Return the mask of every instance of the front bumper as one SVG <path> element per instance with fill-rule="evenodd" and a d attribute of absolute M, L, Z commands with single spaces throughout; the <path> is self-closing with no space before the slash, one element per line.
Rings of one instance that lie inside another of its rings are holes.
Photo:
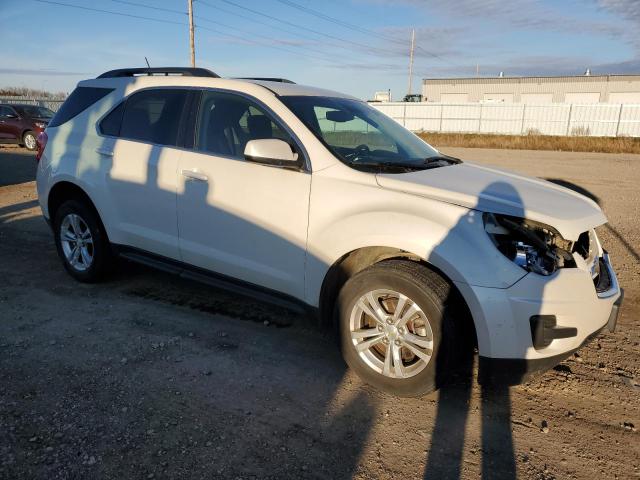
<path fill-rule="evenodd" d="M 479 366 L 478 381 L 482 384 L 516 385 L 524 383 L 541 374 L 560 363 L 599 335 L 603 330 L 614 331 L 616 326 L 620 308 L 624 295 L 624 290 L 620 289 L 620 295 L 613 305 L 607 324 L 590 335 L 576 348 L 563 353 L 544 358 L 532 359 L 512 359 L 492 358 L 479 356 Z"/>
<path fill-rule="evenodd" d="M 601 259 L 609 279 L 608 289 L 598 292 L 590 274 L 579 268 L 561 269 L 547 277 L 530 273 L 508 289 L 478 287 L 461 284 L 457 284 L 471 310 L 476 328 L 480 358 L 479 380 L 485 383 L 490 381 L 498 383 L 518 384 L 555 365 L 572 354 L 606 327 L 611 331 L 615 328 L 623 295 L 610 262 L 609 256 L 604 252 Z M 532 319 L 553 317 L 554 321 L 536 331 Z M 546 335 L 546 341 L 542 342 L 535 336 Z M 563 334 L 552 335 L 560 330 Z"/>

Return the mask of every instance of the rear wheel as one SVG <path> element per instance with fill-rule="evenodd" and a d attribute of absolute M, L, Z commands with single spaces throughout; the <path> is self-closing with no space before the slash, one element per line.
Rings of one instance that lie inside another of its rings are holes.
<path fill-rule="evenodd" d="M 34 132 L 30 131 L 24 133 L 23 138 L 23 144 L 28 150 L 33 151 L 37 149 L 37 140 Z"/>
<path fill-rule="evenodd" d="M 415 262 L 400 260 L 392 260 L 379 263 L 360 272 L 346 282 L 340 293 L 336 307 L 340 328 L 342 351 L 346 362 L 366 382 L 384 391 L 401 396 L 418 396 L 434 391 L 450 372 L 452 349 L 450 345 L 454 335 L 447 302 L 451 292 L 449 284 L 436 273 Z"/>
<path fill-rule="evenodd" d="M 95 212 L 84 204 L 77 200 L 70 200 L 63 203 L 56 211 L 54 222 L 54 233 L 57 250 L 66 270 L 76 279 L 83 282 L 94 282 L 100 279 L 106 272 L 111 254 L 108 240 L 103 228 Z"/>

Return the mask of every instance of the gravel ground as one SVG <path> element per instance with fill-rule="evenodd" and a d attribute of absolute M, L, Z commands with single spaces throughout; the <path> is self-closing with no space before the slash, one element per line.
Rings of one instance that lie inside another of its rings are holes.
<path fill-rule="evenodd" d="M 598 199 L 612 222 L 598 231 L 612 256 L 627 295 L 616 333 L 605 333 L 566 362 L 529 384 L 507 389 L 481 389 L 473 379 L 462 377 L 442 391 L 420 399 L 397 399 L 369 388 L 343 366 L 335 341 L 305 318 L 134 265 L 123 264 L 113 278 L 100 285 L 80 285 L 65 274 L 57 258 L 50 233 L 36 206 L 33 178 L 35 170 L 33 155 L 16 148 L 1 148 L 0 161 L 0 479 L 109 478 L 293 478 L 539 478 L 640 478 L 640 319 L 640 235 L 639 212 L 640 156 L 494 150 L 442 149 L 450 154 L 572 184 Z"/>

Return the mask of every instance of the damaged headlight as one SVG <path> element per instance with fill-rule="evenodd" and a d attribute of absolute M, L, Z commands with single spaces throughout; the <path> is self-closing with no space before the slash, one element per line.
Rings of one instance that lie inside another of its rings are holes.
<path fill-rule="evenodd" d="M 559 268 L 576 266 L 571 252 L 573 246 L 572 242 L 564 240 L 556 230 L 549 226 L 522 218 L 489 213 L 483 215 L 485 230 L 500 252 L 515 263 L 526 270 L 543 275 L 550 275 Z"/>

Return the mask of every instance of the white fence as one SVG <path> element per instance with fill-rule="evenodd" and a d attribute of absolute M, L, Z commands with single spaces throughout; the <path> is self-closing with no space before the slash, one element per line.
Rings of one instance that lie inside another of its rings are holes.
<path fill-rule="evenodd" d="M 36 105 L 48 108 L 55 112 L 59 109 L 64 100 L 59 100 L 45 99 L 24 97 L 4 96 L 0 96 L 0 103 L 11 104 L 27 104 Z"/>
<path fill-rule="evenodd" d="M 640 105 L 636 104 L 499 104 L 483 104 L 479 103 L 457 104 L 393 102 L 389 103 L 371 103 L 371 105 L 391 117 L 412 131 L 459 133 L 486 133 L 516 135 L 533 134 L 571 136 L 606 136 L 610 137 L 623 136 L 640 137 Z"/>

